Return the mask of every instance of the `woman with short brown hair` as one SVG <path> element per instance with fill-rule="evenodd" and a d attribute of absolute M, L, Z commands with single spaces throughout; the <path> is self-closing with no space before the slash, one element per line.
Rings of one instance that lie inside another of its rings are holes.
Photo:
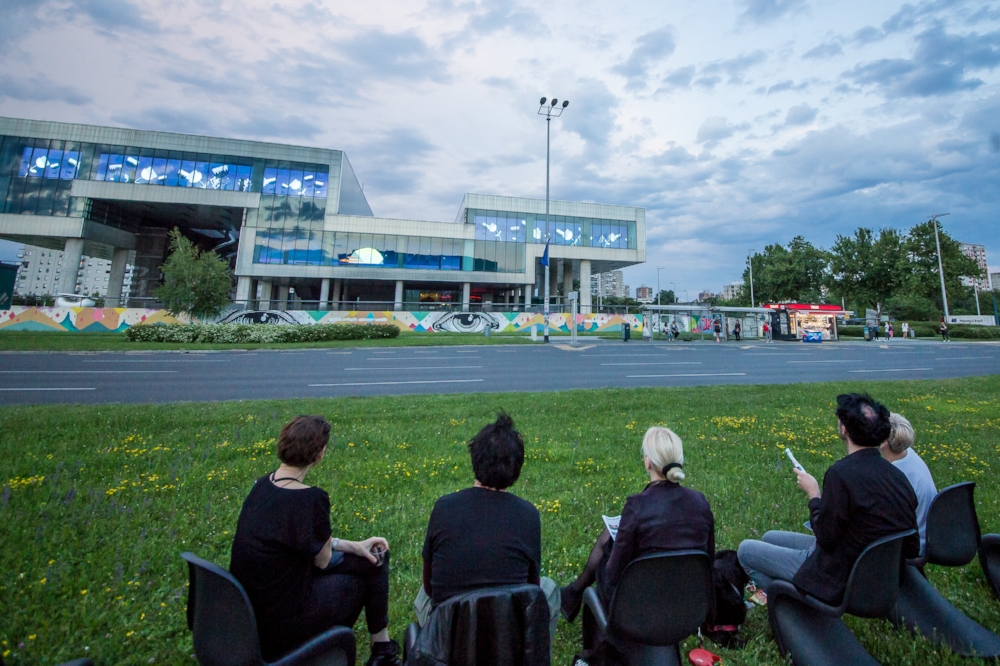
<path fill-rule="evenodd" d="M 322 489 L 303 484 L 307 472 L 325 457 L 331 425 L 321 416 L 298 416 L 282 428 L 277 446 L 280 465 L 276 471 L 258 479 L 242 507 L 232 548 L 230 571 L 245 588 L 255 612 L 264 660 L 273 661 L 335 625 L 353 626 L 363 608 L 372 642 L 372 654 L 367 666 L 398 666 L 398 645 L 388 636 L 389 553 L 387 540 L 379 536 L 356 542 L 332 537 L 329 495 Z"/>

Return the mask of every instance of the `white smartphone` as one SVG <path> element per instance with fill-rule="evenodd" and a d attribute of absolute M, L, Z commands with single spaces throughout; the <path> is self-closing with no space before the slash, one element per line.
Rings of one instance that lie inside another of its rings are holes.
<path fill-rule="evenodd" d="M 785 449 L 785 453 L 788 458 L 791 462 L 794 468 L 800 471 L 805 472 L 804 468 L 801 465 L 795 458 L 790 449 L 786 447 Z"/>

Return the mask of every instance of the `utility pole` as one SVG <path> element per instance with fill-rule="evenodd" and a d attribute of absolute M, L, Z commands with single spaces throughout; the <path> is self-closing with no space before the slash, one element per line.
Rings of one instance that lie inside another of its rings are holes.
<path fill-rule="evenodd" d="M 657 267 L 657 306 L 661 305 L 661 298 L 660 277 L 660 272 L 666 267 Z"/>
<path fill-rule="evenodd" d="M 950 215 L 950 213 L 943 214 L 933 214 L 930 219 L 934 225 L 938 264 L 939 264 L 939 275 L 943 301 L 943 305 L 945 321 L 949 318 L 949 312 L 943 267 L 939 237 L 938 228 L 939 223 L 937 218 Z"/>
<path fill-rule="evenodd" d="M 750 287 L 751 303 L 751 307 L 755 307 L 754 289 L 753 282 L 752 257 L 752 253 L 756 252 L 756 250 L 752 248 L 748 250 L 748 258 L 750 277 Z"/>
<path fill-rule="evenodd" d="M 547 98 L 541 97 L 538 114 L 545 116 L 547 131 L 546 162 L 546 186 L 545 221 L 546 237 L 548 237 L 550 198 L 550 123 L 553 116 L 559 118 L 570 102 L 564 100 L 561 106 L 557 106 L 558 101 L 555 97 L 547 104 Z M 550 280 L 550 272 L 551 254 L 545 266 L 544 307 L 544 342 L 549 343 Z"/>

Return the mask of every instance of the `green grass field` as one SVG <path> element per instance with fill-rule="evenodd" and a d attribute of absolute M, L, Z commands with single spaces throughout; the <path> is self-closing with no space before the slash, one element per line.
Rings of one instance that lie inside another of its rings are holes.
<path fill-rule="evenodd" d="M 982 532 L 999 532 L 1000 376 L 949 381 L 586 391 L 538 394 L 491 394 L 154 406 L 6 407 L 0 414 L 0 609 L 0 650 L 8 663 L 55 663 L 85 654 L 102 664 L 191 663 L 192 644 L 184 617 L 187 571 L 178 553 L 187 549 L 226 567 L 240 504 L 256 478 L 275 469 L 274 440 L 282 423 L 298 413 L 321 413 L 333 422 L 337 445 L 306 480 L 330 492 L 335 535 L 348 538 L 385 535 L 393 551 L 391 631 L 398 639 L 412 616 L 411 602 L 420 584 L 420 553 L 428 514 L 436 498 L 473 482 L 465 442 L 502 407 L 512 414 L 527 443 L 527 463 L 513 492 L 535 503 L 542 513 L 544 572 L 563 585 L 576 575 L 601 527 L 600 514 L 618 514 L 626 497 L 645 485 L 639 450 L 643 430 L 656 423 L 670 426 L 685 440 L 687 485 L 705 493 L 716 512 L 718 548 L 735 548 L 740 540 L 776 528 L 798 530 L 807 516 L 806 502 L 781 451 L 790 445 L 806 468 L 821 478 L 825 467 L 844 453 L 836 434 L 833 401 L 837 393 L 864 388 L 912 420 L 918 434 L 917 448 L 931 468 L 939 487 L 975 479 Z M 972 664 L 880 621 L 848 619 L 862 642 L 882 664 Z M 930 580 L 959 608 L 993 631 L 1000 631 L 1000 603 L 989 594 L 977 562 L 961 569 L 929 568 Z M 743 630 L 751 640 L 742 651 L 720 651 L 726 664 L 781 665 L 763 609 L 754 609 Z M 580 621 L 559 626 L 554 664 L 566 664 L 580 642 Z M 361 654 L 367 654 L 365 633 L 358 625 Z"/>

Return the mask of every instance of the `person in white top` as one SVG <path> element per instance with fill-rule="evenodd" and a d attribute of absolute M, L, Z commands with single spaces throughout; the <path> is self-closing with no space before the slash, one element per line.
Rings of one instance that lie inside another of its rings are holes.
<path fill-rule="evenodd" d="M 915 440 L 915 432 L 910 422 L 900 414 L 891 413 L 890 418 L 891 431 L 889 439 L 881 445 L 880 450 L 883 457 L 903 472 L 909 481 L 918 499 L 917 516 L 921 556 L 925 550 L 927 517 L 930 505 L 937 493 L 936 487 L 927 465 L 911 447 Z"/>

